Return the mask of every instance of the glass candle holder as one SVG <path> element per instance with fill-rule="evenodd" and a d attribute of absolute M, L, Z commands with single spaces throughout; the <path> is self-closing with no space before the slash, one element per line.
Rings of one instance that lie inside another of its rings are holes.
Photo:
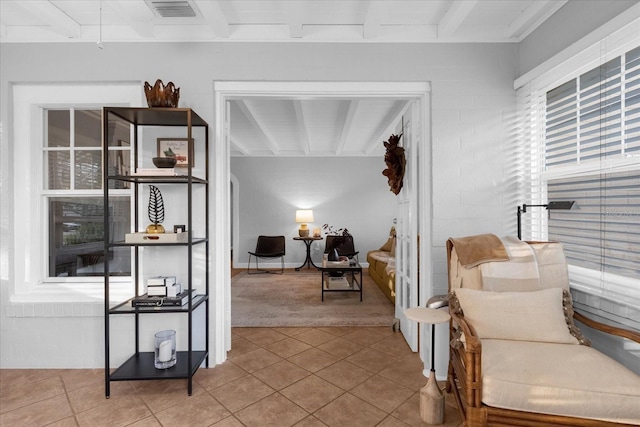
<path fill-rule="evenodd" d="M 177 363 L 176 344 L 176 330 L 164 330 L 155 333 L 155 351 L 154 364 L 156 369 L 165 369 L 173 367 Z"/>

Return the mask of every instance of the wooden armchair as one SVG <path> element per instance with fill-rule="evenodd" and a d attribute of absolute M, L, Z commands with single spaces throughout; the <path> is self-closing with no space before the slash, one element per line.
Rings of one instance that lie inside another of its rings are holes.
<path fill-rule="evenodd" d="M 459 239 L 450 239 L 447 243 L 450 309 L 450 359 L 446 390 L 453 393 L 465 426 L 605 426 L 640 425 L 640 376 L 592 348 L 573 323 L 573 319 L 598 330 L 640 342 L 640 333 L 608 326 L 573 312 L 568 286 L 568 274 L 561 245 L 557 243 L 526 243 L 524 250 L 530 247 L 533 263 L 526 267 L 519 263 L 516 268 L 530 268 L 520 277 L 512 270 L 498 278 L 513 259 L 512 246 L 502 246 L 503 251 L 488 250 L 491 240 L 501 240 L 491 234 Z M 564 319 L 563 325 L 547 337 L 546 331 L 555 315 L 556 326 Z M 480 257 L 488 261 L 473 259 L 473 240 L 480 243 Z M 536 315 L 536 301 L 540 301 L 540 319 L 532 320 L 526 317 Z M 484 263 L 498 265 L 497 270 L 480 266 Z M 487 317 L 482 311 L 488 308 L 493 312 Z M 537 275 L 537 283 L 530 278 Z M 457 247 L 464 253 L 458 254 Z"/>

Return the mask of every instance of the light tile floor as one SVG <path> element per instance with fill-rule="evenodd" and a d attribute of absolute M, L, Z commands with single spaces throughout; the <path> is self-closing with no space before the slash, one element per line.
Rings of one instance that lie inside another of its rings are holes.
<path fill-rule="evenodd" d="M 104 398 L 104 372 L 100 369 L 0 370 L 0 426 L 210 426 L 223 427 L 246 426 L 296 426 L 301 427 L 330 426 L 340 427 L 377 426 L 386 427 L 421 426 L 419 389 L 427 382 L 422 373 L 423 365 L 417 354 L 411 352 L 400 333 L 381 327 L 306 327 L 302 328 L 232 328 L 232 348 L 225 363 L 209 369 L 199 369 L 195 376 L 192 396 L 187 395 L 186 380 L 111 382 L 111 399 Z M 461 426 L 460 418 L 451 395 L 447 395 L 444 426 Z"/>

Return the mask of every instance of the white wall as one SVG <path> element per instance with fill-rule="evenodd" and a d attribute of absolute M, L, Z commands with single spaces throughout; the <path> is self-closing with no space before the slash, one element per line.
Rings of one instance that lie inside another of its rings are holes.
<path fill-rule="evenodd" d="M 388 190 L 387 179 L 381 173 L 385 166 L 382 157 L 340 157 L 336 158 L 316 157 L 267 157 L 245 158 L 231 158 L 231 173 L 238 179 L 238 188 L 234 188 L 234 195 L 239 198 L 239 245 L 234 254 L 234 267 L 246 267 L 248 260 L 248 251 L 255 249 L 257 235 L 284 235 L 286 239 L 285 265 L 289 268 L 298 267 L 304 262 L 306 251 L 304 243 L 291 240 L 298 235 L 299 224 L 294 222 L 296 209 L 313 209 L 315 222 L 308 225 L 311 232 L 313 228 L 328 224 L 337 228 L 347 228 L 353 236 L 361 263 L 366 263 L 366 251 L 377 249 L 386 241 L 395 213 L 396 196 Z M 312 258 L 316 264 L 320 262 L 324 248 L 324 241 L 312 243 Z M 269 261 L 261 261 L 261 265 L 268 266 Z M 271 265 L 279 268 L 279 260 Z"/>
<path fill-rule="evenodd" d="M 142 82 L 159 78 L 172 81 L 181 87 L 180 106 L 194 108 L 209 124 L 214 123 L 213 80 L 340 81 L 429 81 L 432 88 L 430 128 L 432 133 L 432 234 L 422 237 L 431 241 L 434 272 L 431 282 L 435 293 L 445 293 L 447 288 L 445 242 L 448 237 L 488 232 L 500 234 L 515 233 L 515 189 L 512 176 L 511 137 L 515 99 L 512 87 L 518 60 L 516 46 L 507 44 L 396 44 L 226 43 L 112 44 L 107 41 L 102 51 L 93 44 L 3 44 L 0 55 L 2 146 L 0 224 L 2 228 L 1 257 L 0 367 L 102 367 L 103 322 L 100 304 L 61 303 L 15 304 L 8 302 L 13 287 L 11 230 L 14 216 L 20 214 L 19 206 L 12 206 L 12 172 L 15 165 L 12 160 L 11 82 L 94 82 L 139 80 L 142 95 Z M 369 228 L 363 230 L 340 215 L 331 216 L 318 204 L 317 220 L 353 229 L 363 246 L 383 241 L 388 218 L 379 218 L 381 236 L 373 236 Z M 296 226 L 291 219 L 294 207 L 290 205 L 284 210 L 283 233 L 294 233 Z M 381 164 L 372 173 L 387 198 Z M 296 258 L 303 252 L 289 241 L 288 252 Z M 49 351 L 60 339 L 64 344 L 57 352 Z M 286 203 L 295 199 L 290 193 Z M 242 226 L 250 226 L 251 221 L 245 221 Z"/>
<path fill-rule="evenodd" d="M 519 75 L 523 75 L 561 51 L 567 48 L 589 34 L 594 30 L 622 13 L 631 7 L 638 4 L 638 0 L 591 0 L 587 1 L 581 0 L 571 0 L 523 40 L 519 45 L 520 52 L 519 59 Z"/>

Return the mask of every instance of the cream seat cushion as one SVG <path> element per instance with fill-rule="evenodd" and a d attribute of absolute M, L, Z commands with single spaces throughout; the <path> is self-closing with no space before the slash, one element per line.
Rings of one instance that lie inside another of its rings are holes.
<path fill-rule="evenodd" d="M 640 377 L 622 365 L 590 347 L 580 345 L 488 339 L 482 339 L 482 366 L 483 378 L 482 401 L 487 405 L 507 409 L 572 416 L 640 425 Z"/>

